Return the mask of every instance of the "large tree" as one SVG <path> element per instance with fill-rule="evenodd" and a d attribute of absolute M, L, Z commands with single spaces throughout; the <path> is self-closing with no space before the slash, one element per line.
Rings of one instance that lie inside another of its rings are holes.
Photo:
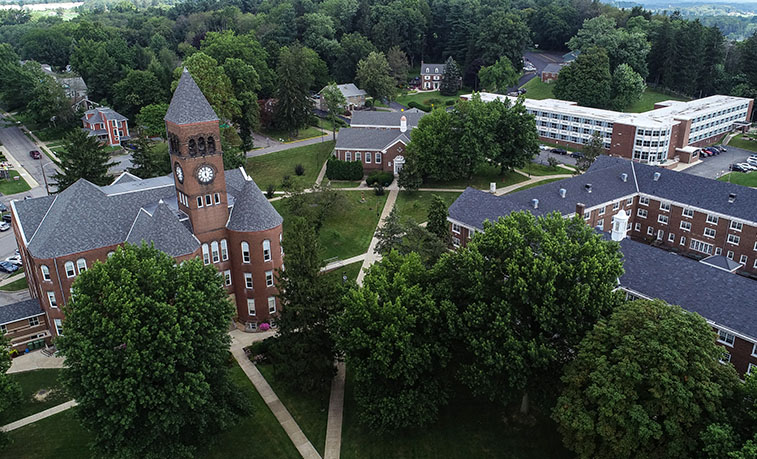
<path fill-rule="evenodd" d="M 171 257 L 151 247 L 126 245 L 104 262 L 97 262 L 79 276 L 73 286 L 72 299 L 65 308 L 64 334 L 56 341 L 66 363 L 62 374 L 69 393 L 78 401 L 77 413 L 83 425 L 92 432 L 97 453 L 107 457 L 170 457 L 191 455 L 194 446 L 202 444 L 207 436 L 232 424 L 242 406 L 228 376 L 230 338 L 227 332 L 233 312 L 222 278 L 213 266 L 206 266 L 197 258 L 178 263 Z"/>
<path fill-rule="evenodd" d="M 700 450 L 699 435 L 710 423 L 725 420 L 724 400 L 737 388 L 738 378 L 732 366 L 718 363 L 724 351 L 717 345 L 711 328 L 701 316 L 660 301 L 639 300 L 622 305 L 609 318 L 601 319 L 575 349 L 576 357 L 567 367 L 563 380 L 565 386 L 553 413 L 566 446 L 583 458 L 670 458 L 693 457 Z"/>
<path fill-rule="evenodd" d="M 449 56 L 446 62 L 439 89 L 441 94 L 445 96 L 453 96 L 457 94 L 457 90 L 461 87 L 462 74 L 457 64 L 453 58 Z"/>
<path fill-rule="evenodd" d="M 509 59 L 505 58 L 500 58 L 493 65 L 483 67 L 479 70 L 478 77 L 480 81 L 480 88 L 489 92 L 498 93 L 505 93 L 511 87 L 517 84 L 519 77 L 519 72 L 516 71 Z"/>
<path fill-rule="evenodd" d="M 149 139 L 145 131 L 141 129 L 137 129 L 137 134 L 133 143 L 135 148 L 131 156 L 131 160 L 133 167 L 129 168 L 129 172 L 141 178 L 150 178 L 170 174 L 172 170 L 167 144 L 162 144 L 163 148 L 157 147 L 154 142 Z"/>
<path fill-rule="evenodd" d="M 610 105 L 616 110 L 626 110 L 635 102 L 639 100 L 646 88 L 643 78 L 637 73 L 627 64 L 621 64 L 613 71 L 611 86 L 612 101 Z"/>
<path fill-rule="evenodd" d="M 57 153 L 58 160 L 54 162 L 59 169 L 53 177 L 56 182 L 58 192 L 62 191 L 80 179 L 85 179 L 99 186 L 107 185 L 113 180 L 107 170 L 116 163 L 110 162 L 110 157 L 96 136 L 88 137 L 87 132 L 81 129 L 76 129 L 66 137 L 63 149 Z"/>
<path fill-rule="evenodd" d="M 497 10 L 480 21 L 476 28 L 477 33 L 467 57 L 469 63 L 478 58 L 482 60 L 483 65 L 490 65 L 494 63 L 503 55 L 509 59 L 514 67 L 520 69 L 523 64 L 522 56 L 525 49 L 530 43 L 530 32 L 528 26 L 516 13 Z"/>
<path fill-rule="evenodd" d="M 334 339 L 336 314 L 340 311 L 343 286 L 332 276 L 323 275 L 320 270 L 326 264 L 322 261 L 318 234 L 313 225 L 303 217 L 293 217 L 289 222 L 283 241 L 283 247 L 286 254 L 286 269 L 278 271 L 278 282 L 279 296 L 282 306 L 278 320 L 278 331 L 271 345 L 271 357 L 275 370 L 287 384 L 298 390 L 311 391 L 328 387 L 335 372 L 334 362 L 336 355 Z"/>
<path fill-rule="evenodd" d="M 332 122 L 333 130 L 333 139 L 336 140 L 336 130 L 337 116 L 344 111 L 346 104 L 346 99 L 335 83 L 331 83 L 322 90 L 320 94 L 323 99 Z"/>
<path fill-rule="evenodd" d="M 391 70 L 384 54 L 379 52 L 372 52 L 358 63 L 356 74 L 358 85 L 376 100 L 391 99 L 395 93 L 395 81 L 390 75 Z"/>
<path fill-rule="evenodd" d="M 267 63 L 269 58 L 268 54 L 252 33 L 239 35 L 230 30 L 226 30 L 222 32 L 208 32 L 202 41 L 201 51 L 221 63 L 225 63 L 227 59 L 238 59 L 248 65 L 252 66 L 258 76 L 253 86 L 258 86 L 262 97 L 270 97 L 275 89 L 275 75 Z"/>
<path fill-rule="evenodd" d="M 403 256 L 412 252 L 418 253 L 425 266 L 432 266 L 447 249 L 446 244 L 435 234 L 426 228 L 419 225 L 411 218 L 401 218 L 395 206 L 392 210 L 382 226 L 376 232 L 377 243 L 375 251 L 385 256 L 394 250 Z"/>
<path fill-rule="evenodd" d="M 611 103 L 611 81 L 610 66 L 606 51 L 602 48 L 592 48 L 580 54 L 572 63 L 561 69 L 559 77 L 554 87 L 554 96 L 560 99 L 574 101 L 580 105 L 598 108 L 608 108 Z"/>
<path fill-rule="evenodd" d="M 609 315 L 621 298 L 615 289 L 622 270 L 621 255 L 617 243 L 605 240 L 586 225 L 581 216 L 567 220 L 557 213 L 536 217 L 526 211 L 513 213 L 494 222 L 484 222 L 484 230 L 451 256 L 442 259 L 438 268 L 447 275 L 438 285 L 445 290 L 444 297 L 451 298 L 457 305 L 461 323 L 465 323 L 466 333 L 460 336 L 462 355 L 458 378 L 476 394 L 500 403 L 510 403 L 521 399 L 521 409 L 526 412 L 530 395 L 537 395 L 540 400 L 548 400 L 556 395 L 555 375 L 561 374 L 564 364 L 571 360 L 576 346 L 598 319 Z"/>
<path fill-rule="evenodd" d="M 402 51 L 400 47 L 395 45 L 387 51 L 386 57 L 391 71 L 391 76 L 394 78 L 396 85 L 407 84 L 407 75 L 409 70 L 409 66 L 407 56 L 404 51 Z"/>
<path fill-rule="evenodd" d="M 277 67 L 278 83 L 277 83 L 275 112 L 277 125 L 294 134 L 301 128 L 306 126 L 310 117 L 312 108 L 312 102 L 309 95 L 309 89 L 311 85 L 312 73 L 304 57 L 303 48 L 297 44 L 290 47 L 282 48 L 279 57 L 279 62 Z"/>
<path fill-rule="evenodd" d="M 161 103 L 159 104 L 150 104 L 141 108 L 136 117 L 136 120 L 138 128 L 143 129 L 148 136 L 153 137 L 166 137 L 165 123 L 164 118 L 168 109 L 168 103 Z"/>
<path fill-rule="evenodd" d="M 166 100 L 166 95 L 157 78 L 151 71 L 131 70 L 126 77 L 114 85 L 113 94 L 113 101 L 116 109 L 121 113 L 130 118 L 134 118 L 141 108 L 151 104 L 164 103 Z"/>
<path fill-rule="evenodd" d="M 345 83 L 354 82 L 356 69 L 359 62 L 373 52 L 377 51 L 375 46 L 364 36 L 356 32 L 343 35 L 340 42 L 342 50 L 334 66 L 334 76 L 339 83 Z"/>
<path fill-rule="evenodd" d="M 1 331 L 0 334 L 0 415 L 11 405 L 21 397 L 21 389 L 19 385 L 8 376 L 7 372 L 11 366 L 11 361 L 10 350 L 7 339 Z M 4 432 L 0 432 L 0 447 L 4 446 L 8 440 Z"/>
<path fill-rule="evenodd" d="M 238 131 L 242 142 L 242 149 L 246 151 L 252 148 L 253 144 L 252 137 L 252 132 L 259 127 L 259 112 L 258 97 L 257 93 L 260 89 L 259 79 L 258 74 L 253 66 L 246 63 L 240 59 L 234 58 L 227 58 L 224 62 L 223 67 L 224 71 L 229 78 L 236 98 L 239 104 L 240 110 L 237 115 L 232 120 Z"/>
<path fill-rule="evenodd" d="M 583 147 L 581 156 L 576 160 L 576 165 L 580 170 L 585 171 L 589 169 L 589 168 L 599 156 L 605 152 L 603 139 L 599 133 L 595 131 L 589 143 Z"/>
<path fill-rule="evenodd" d="M 449 242 L 450 235 L 448 218 L 448 207 L 445 201 L 438 195 L 434 194 L 429 208 L 427 224 L 426 228 L 433 234 L 437 236 L 442 243 L 446 246 Z"/>
<path fill-rule="evenodd" d="M 238 100 L 235 95 L 231 80 L 217 60 L 201 52 L 197 52 L 185 60 L 184 64 L 216 113 L 219 118 L 226 120 L 231 120 L 240 116 L 241 108 Z M 175 89 L 182 72 L 182 68 L 177 68 L 174 73 L 175 79 L 171 89 Z"/>

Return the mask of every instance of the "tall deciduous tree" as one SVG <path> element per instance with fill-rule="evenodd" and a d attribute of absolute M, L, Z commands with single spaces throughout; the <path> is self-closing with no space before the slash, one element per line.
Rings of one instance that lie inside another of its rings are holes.
<path fill-rule="evenodd" d="M 601 48 L 592 48 L 580 54 L 572 63 L 561 69 L 559 78 L 555 84 L 554 89 L 554 96 L 560 99 L 574 101 L 580 105 L 599 108 L 605 108 L 609 106 L 611 99 L 611 78 L 609 62 L 606 51 Z"/>
<path fill-rule="evenodd" d="M 390 75 L 390 68 L 386 58 L 383 53 L 377 52 L 372 52 L 358 63 L 356 74 L 357 81 L 360 87 L 376 100 L 391 99 L 395 93 L 395 82 Z"/>
<path fill-rule="evenodd" d="M 258 74 L 252 65 L 247 64 L 240 59 L 234 58 L 227 58 L 224 62 L 223 67 L 224 71 L 231 81 L 231 85 L 240 107 L 238 115 L 232 120 L 238 129 L 244 151 L 251 149 L 253 145 L 252 138 L 252 134 L 253 130 L 259 127 L 259 112 L 258 97 L 257 93 L 260 89 L 259 79 Z"/>
<path fill-rule="evenodd" d="M 491 65 L 504 55 L 510 60 L 514 68 L 521 69 L 523 52 L 530 42 L 530 32 L 526 23 L 515 13 L 498 10 L 484 18 L 476 27 L 477 35 L 467 59 L 470 63 L 477 58 L 481 59 L 484 65 Z"/>
<path fill-rule="evenodd" d="M 490 66 L 483 67 L 479 70 L 478 77 L 480 81 L 480 85 L 481 89 L 491 92 L 498 93 L 504 93 L 509 88 L 516 85 L 519 78 L 519 74 L 513 67 L 509 59 L 505 58 L 499 58 L 496 63 Z"/>
<path fill-rule="evenodd" d="M 428 219 L 426 228 L 432 233 L 438 237 L 440 241 L 446 245 L 449 243 L 450 234 L 449 227 L 449 222 L 447 221 L 448 213 L 448 207 L 444 200 L 438 195 L 433 195 L 432 201 L 428 213 Z"/>
<path fill-rule="evenodd" d="M 188 70 L 219 118 L 226 120 L 232 120 L 240 115 L 240 105 L 234 93 L 231 81 L 218 61 L 202 52 L 197 52 L 184 61 L 184 67 Z M 172 85 L 172 90 L 175 90 L 182 72 L 182 68 L 177 68 L 174 73 L 175 80 Z"/>
<path fill-rule="evenodd" d="M 447 249 L 446 245 L 434 233 L 419 225 L 412 218 L 401 218 L 395 206 L 390 213 L 382 227 L 377 230 L 376 235 L 377 240 L 376 251 L 382 255 L 386 255 L 393 251 L 403 255 L 413 252 L 417 253 L 425 265 L 429 267 L 433 265 Z"/>
<path fill-rule="evenodd" d="M 460 88 L 462 80 L 462 74 L 459 67 L 453 58 L 449 56 L 446 62 L 440 85 L 440 94 L 447 96 L 453 96 L 457 94 L 457 90 Z"/>
<path fill-rule="evenodd" d="M 311 115 L 312 103 L 309 96 L 309 89 L 311 85 L 312 73 L 304 57 L 303 48 L 298 45 L 282 48 L 279 57 L 279 62 L 277 67 L 278 83 L 276 94 L 277 101 L 275 106 L 276 122 L 282 128 L 292 133 L 296 133 L 301 128 L 306 126 Z"/>
<path fill-rule="evenodd" d="M 637 73 L 628 64 L 621 64 L 613 71 L 611 86 L 611 93 L 613 96 L 611 106 L 617 110 L 624 110 L 629 108 L 632 104 L 640 99 L 646 88 L 643 78 Z"/>
<path fill-rule="evenodd" d="M 395 45 L 387 51 L 386 57 L 391 71 L 391 75 L 397 85 L 406 84 L 409 67 L 407 56 L 404 51 L 402 51 L 400 47 Z"/>
<path fill-rule="evenodd" d="M 724 420 L 726 414 L 723 403 L 739 383 L 734 367 L 717 362 L 722 358 L 723 348 L 716 345 L 712 330 L 703 317 L 660 301 L 639 300 L 622 305 L 609 318 L 601 319 L 576 348 L 576 359 L 567 366 L 563 381 L 565 386 L 553 413 L 566 446 L 583 458 L 625 458 L 646 457 L 669 458 L 693 457 L 700 450 L 699 435 L 711 422 Z"/>
<path fill-rule="evenodd" d="M 109 457 L 164 457 L 187 456 L 210 434 L 231 424 L 242 407 L 228 377 L 230 337 L 227 333 L 233 310 L 218 270 L 194 258 L 177 265 L 174 259 L 152 247 L 127 245 L 103 262 L 96 262 L 74 282 L 72 299 L 66 307 L 65 335 L 58 338 L 57 344 L 66 360 L 63 376 L 66 387 L 78 403 L 77 411 L 83 425 L 93 433 L 95 446 L 99 454 Z"/>
<path fill-rule="evenodd" d="M 156 76 L 151 71 L 135 70 L 131 70 L 125 78 L 115 84 L 113 90 L 113 101 L 116 109 L 121 113 L 130 118 L 134 117 L 142 107 L 155 103 L 160 103 L 165 102 L 166 96 Z"/>
<path fill-rule="evenodd" d="M 164 103 L 158 104 L 150 104 L 141 108 L 136 117 L 138 128 L 143 129 L 148 136 L 153 137 L 166 137 L 165 124 L 164 118 L 168 109 L 168 104 Z"/>
<path fill-rule="evenodd" d="M 338 83 L 345 83 L 354 82 L 357 66 L 360 61 L 365 58 L 371 53 L 377 51 L 375 46 L 364 36 L 357 32 L 343 34 L 340 42 L 342 50 L 334 66 L 334 75 Z"/>
<path fill-rule="evenodd" d="M 0 414 L 4 412 L 7 408 L 19 399 L 21 395 L 21 390 L 19 384 L 9 378 L 7 372 L 11 366 L 11 361 L 10 350 L 7 338 L 0 332 Z M 5 445 L 8 441 L 5 433 L 0 431 L 0 447 Z"/>
<path fill-rule="evenodd" d="M 579 169 L 583 171 L 587 170 L 592 165 L 596 158 L 605 152 L 603 139 L 598 132 L 594 132 L 590 141 L 582 150 L 582 155 L 577 159 L 576 164 Z"/>
<path fill-rule="evenodd" d="M 109 168 L 116 163 L 110 162 L 110 157 L 96 136 L 88 137 L 86 132 L 81 129 L 76 129 L 66 136 L 64 149 L 57 153 L 58 159 L 55 163 L 60 170 L 53 176 L 59 193 L 80 179 L 85 179 L 99 186 L 108 185 L 112 179 L 108 172 Z"/>
<path fill-rule="evenodd" d="M 336 140 L 336 132 L 337 120 L 336 116 L 344 111 L 346 104 L 346 99 L 335 83 L 331 83 L 321 91 L 321 95 L 326 105 L 330 117 L 332 121 L 333 131 L 333 139 Z"/>

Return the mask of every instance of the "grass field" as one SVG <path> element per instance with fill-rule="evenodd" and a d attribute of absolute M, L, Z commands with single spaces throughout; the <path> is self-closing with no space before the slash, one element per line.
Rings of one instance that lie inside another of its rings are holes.
<path fill-rule="evenodd" d="M 273 365 L 267 364 L 256 366 L 300 427 L 305 435 L 322 457 L 324 453 L 330 393 L 330 384 L 313 394 L 303 394 L 286 386 L 283 382 L 277 379 Z"/>
<path fill-rule="evenodd" d="M 550 178 L 537 182 L 528 184 L 518 188 L 508 193 L 508 194 L 513 193 L 520 191 L 526 190 L 532 188 L 543 185 L 553 182 L 565 179 L 563 178 Z"/>
<path fill-rule="evenodd" d="M 275 140 L 288 142 L 321 136 L 322 132 L 314 126 L 308 126 L 307 128 L 299 130 L 296 136 L 291 136 L 287 131 L 271 129 L 262 131 L 261 133 Z"/>
<path fill-rule="evenodd" d="M 4 410 L 0 415 L 0 426 L 45 410 L 69 400 L 70 398 L 66 393 L 58 379 L 61 370 L 57 369 L 42 369 L 28 372 L 10 374 L 10 379 L 20 385 L 22 392 L 21 399 Z M 49 393 L 43 401 L 39 401 L 34 398 L 34 394 L 42 389 L 48 390 Z"/>
<path fill-rule="evenodd" d="M 30 190 L 30 187 L 26 181 L 21 177 L 19 175 L 17 171 L 12 170 L 8 172 L 10 173 L 11 179 L 7 180 L 0 180 L 0 192 L 4 195 L 9 195 L 24 192 Z M 18 180 L 13 179 L 13 177 L 18 177 Z"/>
<path fill-rule="evenodd" d="M 333 188 L 354 188 L 359 186 L 363 181 L 353 181 L 331 180 L 325 179 L 323 183 L 324 185 L 327 183 Z"/>
<path fill-rule="evenodd" d="M 331 271 L 323 275 L 332 276 L 342 280 L 345 273 L 349 281 L 356 281 L 358 275 L 362 266 L 363 262 L 359 261 Z"/>
<path fill-rule="evenodd" d="M 720 181 L 722 181 L 750 187 L 757 187 L 757 171 L 747 173 L 737 172 L 727 173 L 717 179 Z"/>
<path fill-rule="evenodd" d="M 27 277 L 23 277 L 7 284 L 0 286 L 0 291 L 16 291 L 23 290 L 28 288 L 28 282 L 26 278 Z"/>
<path fill-rule="evenodd" d="M 528 179 L 528 178 L 514 171 L 507 171 L 502 175 L 499 168 L 486 164 L 478 167 L 470 179 L 464 177 L 446 182 L 436 181 L 429 181 L 423 184 L 422 187 L 433 188 L 456 188 L 463 189 L 468 186 L 488 191 L 490 182 L 496 182 L 498 187 L 503 187 L 515 184 Z"/>
<path fill-rule="evenodd" d="M 538 417 L 536 425 L 528 426 L 511 422 L 507 424 L 503 421 L 505 413 L 501 407 L 488 401 L 475 400 L 466 395 L 467 391 L 461 388 L 456 391 L 456 395 L 449 405 L 440 410 L 440 419 L 433 425 L 420 429 L 410 429 L 384 434 L 375 433 L 359 424 L 353 389 L 354 384 L 348 368 L 345 396 L 341 459 L 426 458 L 465 459 L 474 458 L 541 459 L 545 458 L 556 459 L 573 457 L 562 445 L 554 423 L 546 417 Z"/>
<path fill-rule="evenodd" d="M 743 136 L 745 134 L 739 134 L 731 139 L 727 145 L 752 151 L 757 151 L 757 140 L 748 140 L 748 138 Z"/>
<path fill-rule="evenodd" d="M 366 252 L 378 222 L 379 216 L 386 202 L 387 194 L 376 196 L 372 191 L 366 191 L 365 196 L 366 202 L 360 202 L 363 193 L 357 192 L 340 192 L 344 197 L 344 205 L 340 205 L 331 216 L 327 217 L 320 231 L 319 238 L 323 259 L 346 259 Z M 284 231 L 286 231 L 287 220 L 291 215 L 286 205 L 286 199 L 271 202 L 284 219 Z"/>
<path fill-rule="evenodd" d="M 234 362 L 231 372 L 231 380 L 238 388 L 240 392 L 250 399 L 252 410 L 250 414 L 240 419 L 236 425 L 228 430 L 203 440 L 202 447 L 195 456 L 201 458 L 236 458 L 240 457 L 265 459 L 274 457 L 296 459 L 300 456 L 281 426 L 239 366 Z M 90 434 L 81 426 L 72 409 L 13 431 L 7 435 L 13 443 L 0 451 L 0 457 L 18 458 L 83 459 L 93 457 L 89 450 Z"/>
<path fill-rule="evenodd" d="M 559 166 L 552 167 L 545 165 L 531 162 L 524 167 L 520 169 L 522 172 L 532 176 L 545 176 L 563 174 L 568 174 L 572 172 Z"/>
<path fill-rule="evenodd" d="M 460 94 L 466 94 L 472 92 L 468 89 L 462 89 L 454 96 L 442 96 L 439 91 L 421 92 L 406 93 L 400 96 L 395 101 L 403 105 L 408 106 L 411 101 L 421 104 L 431 106 L 432 103 L 435 103 L 434 108 L 438 108 L 440 106 L 444 106 L 447 100 L 458 100 Z M 433 102 L 434 99 L 440 102 Z"/>
<path fill-rule="evenodd" d="M 521 87 L 527 91 L 524 97 L 531 99 L 540 100 L 554 98 L 553 91 L 554 83 L 543 83 L 538 75 Z"/>
<path fill-rule="evenodd" d="M 457 192 L 442 192 L 420 191 L 413 192 L 405 191 L 399 192 L 395 205 L 395 208 L 402 217 L 410 217 L 418 223 L 422 223 L 428 220 L 428 212 L 434 195 L 440 196 L 445 202 L 448 208 L 461 193 Z"/>
<path fill-rule="evenodd" d="M 277 189 L 281 189 L 282 180 L 285 175 L 289 175 L 292 181 L 303 188 L 307 188 L 313 185 L 324 163 L 333 150 L 334 141 L 328 141 L 268 154 L 247 159 L 246 170 L 264 192 L 269 184 L 273 184 Z M 305 169 L 304 175 L 298 177 L 295 173 L 296 164 L 302 164 Z"/>

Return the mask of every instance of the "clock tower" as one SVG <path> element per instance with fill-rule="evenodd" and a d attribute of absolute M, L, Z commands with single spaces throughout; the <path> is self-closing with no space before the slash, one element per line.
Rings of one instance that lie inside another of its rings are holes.
<path fill-rule="evenodd" d="M 167 137 L 179 209 L 188 215 L 195 235 L 202 240 L 201 234 L 224 229 L 229 216 L 227 195 L 220 139 L 219 119 L 186 68 L 181 76 L 165 117 Z"/>

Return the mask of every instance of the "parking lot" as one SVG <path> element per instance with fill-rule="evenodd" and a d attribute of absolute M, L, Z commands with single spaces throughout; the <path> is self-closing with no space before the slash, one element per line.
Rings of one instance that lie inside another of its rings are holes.
<path fill-rule="evenodd" d="M 729 146 L 726 146 L 727 152 L 721 154 L 716 156 L 706 157 L 702 157 L 702 163 L 683 170 L 682 172 L 713 179 L 717 178 L 724 174 L 729 172 L 729 166 L 734 163 L 745 162 L 747 157 L 755 153 L 751 151 Z"/>

